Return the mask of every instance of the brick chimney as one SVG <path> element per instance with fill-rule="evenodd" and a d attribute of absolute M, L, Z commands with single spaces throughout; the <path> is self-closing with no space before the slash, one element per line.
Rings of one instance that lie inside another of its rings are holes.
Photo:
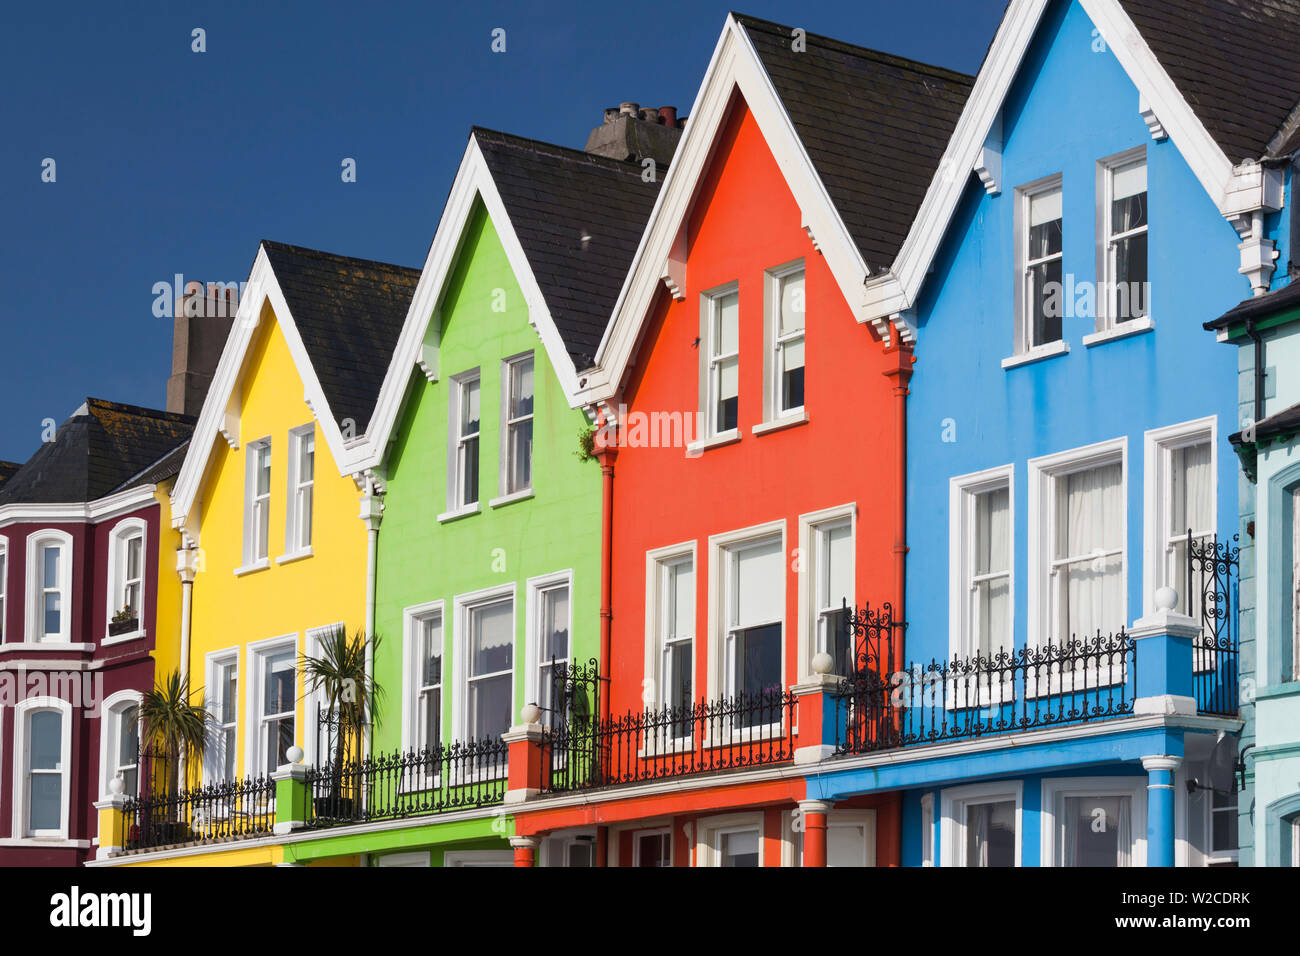
<path fill-rule="evenodd" d="M 602 124 L 591 131 L 585 148 L 586 152 L 619 160 L 639 163 L 648 156 L 664 167 L 670 162 L 686 120 L 678 117 L 676 107 L 642 108 L 638 103 L 629 101 L 604 110 Z"/>
<path fill-rule="evenodd" d="M 172 373 L 167 382 L 166 410 L 196 416 L 200 412 L 238 308 L 238 297 L 234 288 L 225 288 L 212 284 L 205 289 L 200 283 L 190 282 L 177 300 L 174 315 Z"/>

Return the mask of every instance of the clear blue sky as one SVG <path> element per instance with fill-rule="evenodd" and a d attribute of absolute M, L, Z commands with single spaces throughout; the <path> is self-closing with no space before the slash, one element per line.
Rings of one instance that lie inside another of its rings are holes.
<path fill-rule="evenodd" d="M 730 5 L 684 0 L 654 3 L 458 3 L 272 2 L 253 3 L 6 3 L 0 17 L 0 123 L 0 209 L 3 213 L 0 313 L 0 458 L 23 461 L 39 446 L 42 419 L 65 419 L 88 396 L 161 407 L 170 370 L 171 320 L 153 317 L 153 285 L 181 272 L 189 281 L 245 281 L 260 239 L 267 238 L 419 267 L 423 262 L 471 125 L 476 124 L 580 148 L 606 108 L 625 100 L 688 111 Z M 833 37 L 969 72 L 977 70 L 1000 18 L 1004 0 L 847 0 L 823 3 L 752 0 L 736 9 Z M 340 181 L 343 157 L 357 160 L 357 183 Z M 205 29 L 207 52 L 191 52 L 191 30 Z M 506 29 L 506 53 L 491 52 L 491 31 Z M 41 182 L 42 160 L 55 159 L 57 182 Z"/>

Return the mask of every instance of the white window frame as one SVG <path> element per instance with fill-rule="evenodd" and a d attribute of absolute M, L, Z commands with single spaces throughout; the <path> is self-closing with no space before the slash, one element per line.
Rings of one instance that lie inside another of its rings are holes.
<path fill-rule="evenodd" d="M 1042 357 L 1068 351 L 1063 320 L 1061 340 L 1035 345 L 1031 343 L 1030 302 L 1028 291 L 1029 270 L 1032 266 L 1060 258 L 1062 262 L 1062 271 L 1064 276 L 1063 258 L 1065 245 L 1063 240 L 1060 254 L 1030 261 L 1028 257 L 1029 212 L 1031 199 L 1044 193 L 1060 190 L 1062 197 L 1062 233 L 1064 241 L 1064 203 L 1063 174 L 1057 173 L 1015 188 L 1014 226 L 1015 230 L 1015 322 L 1014 355 Z"/>
<path fill-rule="evenodd" d="M 741 322 L 739 307 L 739 281 L 733 281 L 701 293 L 700 302 L 700 394 L 705 427 L 703 437 L 706 442 L 720 442 L 740 436 L 740 344 Z M 736 359 L 737 377 L 737 398 L 738 406 L 736 428 L 719 430 L 717 426 L 717 402 L 715 384 L 715 369 L 732 358 Z M 715 305 L 718 301 L 732 294 L 737 295 L 737 351 L 733 353 L 714 353 L 713 320 Z"/>
<path fill-rule="evenodd" d="M 518 605 L 515 582 L 454 596 L 453 600 L 454 616 L 452 642 L 454 662 L 461 662 L 462 666 L 454 667 L 453 739 L 459 741 L 468 740 L 469 713 L 470 643 L 469 619 L 471 610 L 508 599 L 511 604 L 511 632 L 513 639 L 511 677 L 511 720 L 517 720 L 519 715 L 516 678 L 519 658 Z M 444 694 L 448 684 L 444 678 Z"/>
<path fill-rule="evenodd" d="M 323 688 L 312 689 L 310 680 L 295 661 L 296 681 L 301 682 L 304 713 L 302 719 L 303 726 L 295 728 L 297 736 L 303 739 L 297 743 L 304 749 L 305 760 L 308 765 L 322 765 L 332 759 L 332 755 L 319 753 L 319 727 L 317 722 L 318 706 L 321 713 L 325 712 L 327 703 L 326 695 Z M 322 651 L 321 639 L 337 629 L 346 629 L 343 620 L 332 623 L 305 629 L 304 640 L 307 656 L 320 658 Z"/>
<path fill-rule="evenodd" d="M 966 867 L 966 833 L 965 812 L 971 806 L 1010 801 L 1015 801 L 1015 834 L 1014 867 L 1022 866 L 1023 829 L 1024 821 L 1023 781 L 1016 780 L 982 783 L 941 790 L 940 845 L 942 865 L 946 867 Z"/>
<path fill-rule="evenodd" d="M 22 842 L 69 839 L 69 830 L 72 764 L 71 759 L 71 745 L 73 706 L 67 701 L 55 697 L 39 696 L 19 701 L 13 708 L 14 745 L 12 802 L 13 810 L 11 834 Z M 27 795 L 28 731 L 29 717 L 35 713 L 49 710 L 58 711 L 61 716 L 61 821 L 58 829 L 29 832 L 27 825 L 28 799 Z"/>
<path fill-rule="evenodd" d="M 513 850 L 449 850 L 444 852 L 443 861 L 443 867 L 510 867 L 514 866 Z"/>
<path fill-rule="evenodd" d="M 443 664 L 440 684 L 440 726 L 445 730 L 445 723 L 441 718 L 446 715 L 447 695 L 448 654 L 447 656 L 449 622 L 445 613 L 445 601 L 440 599 L 403 608 L 403 656 L 404 668 L 401 738 L 403 751 L 420 750 L 422 677 L 423 673 L 421 649 L 422 627 L 435 616 L 439 619 L 442 636 L 442 656 Z M 442 741 L 428 742 L 431 747 Z"/>
<path fill-rule="evenodd" d="M 660 868 L 673 868 L 675 861 L 673 831 L 671 824 L 659 827 L 640 828 L 632 831 L 632 864 L 633 868 L 640 867 L 640 838 L 653 836 L 666 837 L 668 849 L 666 866 Z"/>
<path fill-rule="evenodd" d="M 419 867 L 426 868 L 431 867 L 431 850 L 424 850 L 382 854 L 375 857 L 375 867 Z"/>
<path fill-rule="evenodd" d="M 1238 850 L 1215 850 L 1213 846 L 1213 825 L 1215 813 L 1220 813 L 1238 815 L 1239 811 L 1240 792 L 1234 793 L 1239 803 L 1230 808 L 1214 809 L 1213 802 L 1216 792 L 1205 789 L 1202 803 L 1205 816 L 1204 823 L 1204 846 L 1202 850 L 1202 866 L 1238 865 L 1239 860 L 1241 833 L 1240 818 L 1238 822 Z M 1179 788 L 1185 792 L 1185 788 Z"/>
<path fill-rule="evenodd" d="M 709 536 L 707 665 L 706 686 L 708 700 L 717 699 L 727 687 L 728 635 L 729 626 L 727 618 L 730 553 L 779 535 L 783 562 L 781 605 L 782 609 L 782 687 L 788 686 L 787 661 L 788 621 L 786 617 L 786 591 L 789 568 L 789 557 L 786 545 L 786 520 L 779 520 Z"/>
<path fill-rule="evenodd" d="M 232 777 L 239 775 L 240 764 L 238 758 L 240 723 L 240 707 L 239 696 L 244 690 L 244 676 L 241 672 L 238 646 L 207 652 L 204 659 L 206 709 L 213 717 L 209 740 L 203 759 L 203 778 L 205 784 L 225 782 L 224 766 L 218 767 L 217 761 L 221 756 L 219 744 L 227 724 L 234 723 L 233 747 L 237 750 L 231 761 Z M 234 667 L 237 697 L 233 703 L 234 714 L 225 714 L 222 707 L 219 686 L 221 669 L 227 666 Z"/>
<path fill-rule="evenodd" d="M 574 611 L 574 571 L 570 569 L 532 577 L 526 580 L 525 635 L 525 702 L 541 705 L 542 670 L 550 666 L 549 659 L 541 659 L 540 611 L 543 593 L 565 587 L 568 592 L 568 656 L 560 663 L 574 663 L 574 633 L 573 629 Z"/>
<path fill-rule="evenodd" d="M 702 867 L 722 867 L 721 844 L 721 837 L 726 834 L 754 830 L 758 830 L 758 868 L 762 869 L 766 865 L 765 852 L 765 815 L 762 811 L 754 813 L 741 813 L 707 818 L 697 821 L 699 836 L 696 848 L 696 865 Z"/>
<path fill-rule="evenodd" d="M 438 517 L 442 520 L 451 517 L 480 511 L 483 464 L 483 440 L 484 392 L 481 369 L 476 367 L 450 377 L 447 473 L 447 511 Z M 478 445 L 478 486 L 475 490 L 475 502 L 463 503 L 466 491 L 461 464 L 461 446 L 472 438 Z M 460 434 L 461 406 L 465 389 L 474 382 L 478 385 L 480 406 L 479 431 L 463 438 Z"/>
<path fill-rule="evenodd" d="M 27 586 L 26 617 L 27 642 L 34 644 L 67 643 L 71 642 L 71 623 L 74 617 L 76 598 L 72 590 L 72 568 L 74 557 L 73 537 L 68 533 L 57 529 L 47 528 L 33 533 L 27 538 L 26 553 L 26 582 Z M 44 593 L 48 590 L 57 590 L 60 594 L 60 631 L 52 637 L 43 633 Z M 59 578 L 56 588 L 51 588 L 43 579 L 44 569 L 41 550 L 48 545 L 57 545 L 61 548 Z"/>
<path fill-rule="evenodd" d="M 667 566 L 690 560 L 695 586 L 696 613 L 694 618 L 698 625 L 700 582 L 697 541 L 693 539 L 646 552 L 646 589 L 644 659 L 642 705 L 648 708 L 662 708 L 668 704 L 665 694 L 666 682 L 663 665 L 666 648 L 664 638 L 666 611 L 664 585 Z M 692 698 L 698 697 L 698 685 L 695 665 L 698 634 L 692 633 L 690 640 L 692 648 Z"/>
<path fill-rule="evenodd" d="M 822 569 L 822 536 L 832 527 L 848 523 L 853 570 L 850 575 L 851 588 L 847 598 L 851 614 L 855 607 L 857 575 L 857 542 L 856 538 L 858 509 L 856 502 L 845 504 L 800 515 L 798 519 L 799 549 L 798 582 L 798 622 L 797 648 L 799 667 L 812 675 L 811 659 L 822 649 L 820 620 L 822 611 L 817 605 Z"/>
<path fill-rule="evenodd" d="M 101 706 L 99 760 L 99 794 L 105 798 L 109 793 L 109 784 L 116 775 L 116 756 L 120 750 L 119 744 L 123 712 L 132 707 L 140 708 L 143 697 L 141 692 L 134 690 L 122 690 L 107 697 Z M 137 716 L 137 729 L 142 747 L 144 743 L 143 729 Z M 137 796 L 128 790 L 126 796 Z M 137 780 L 140 771 L 137 763 Z"/>
<path fill-rule="evenodd" d="M 1011 650 L 1015 643 L 1016 530 L 1015 511 L 1015 464 L 1008 464 L 949 478 L 949 655 L 965 660 L 974 656 L 976 644 L 970 597 L 973 588 L 974 500 L 977 495 L 1006 488 L 1008 493 L 1008 539 L 1009 543 L 1008 578 L 1008 620 L 1007 651 Z"/>
<path fill-rule="evenodd" d="M 582 828 L 554 832 L 543 838 L 539 850 L 539 865 L 548 868 L 568 868 L 568 851 L 570 847 L 581 844 L 590 847 L 592 866 L 595 867 L 597 834 L 593 828 Z M 611 832 L 611 845 L 615 838 Z"/>
<path fill-rule="evenodd" d="M 1211 526 L 1204 531 L 1212 535 L 1218 527 L 1218 472 L 1217 415 L 1149 430 L 1144 433 L 1144 495 L 1143 614 L 1155 612 L 1154 593 L 1159 587 L 1171 583 L 1168 579 L 1168 546 L 1170 542 L 1167 532 L 1170 502 L 1168 494 L 1173 452 L 1187 446 L 1209 442 L 1211 458 L 1210 465 L 1214 486 L 1211 498 Z M 1179 594 L 1178 611 L 1182 612 L 1186 606 L 1187 594 Z"/>
<path fill-rule="evenodd" d="M 1121 466 L 1121 494 L 1123 523 L 1120 530 L 1121 550 L 1121 607 L 1117 609 L 1115 629 L 1129 624 L 1127 603 L 1129 590 L 1128 503 L 1129 463 L 1127 435 L 1121 437 L 1031 459 L 1028 463 L 1028 612 L 1030 627 L 1028 638 L 1031 647 L 1043 646 L 1050 639 L 1054 644 L 1069 639 L 1069 635 L 1055 635 L 1052 617 L 1053 604 L 1051 591 L 1053 586 L 1049 573 L 1053 562 L 1055 481 L 1070 474 L 1118 462 Z"/>
<path fill-rule="evenodd" d="M 110 645 L 143 637 L 146 633 L 145 618 L 148 596 L 147 590 L 149 539 L 147 522 L 139 518 L 126 518 L 116 524 L 110 532 L 108 547 L 108 562 L 105 629 L 101 644 Z M 111 637 L 107 631 L 114 615 L 125 606 L 123 590 L 127 582 L 125 577 L 127 564 L 126 549 L 128 541 L 138 535 L 141 542 L 138 612 L 136 630 Z"/>
<path fill-rule="evenodd" d="M 271 528 L 269 511 L 274 477 L 274 464 L 272 442 L 268 436 L 245 444 L 245 457 L 244 520 L 243 562 L 239 572 L 265 567 L 269 564 Z M 263 448 L 268 456 L 268 487 L 263 497 L 256 494 L 256 476 L 258 455 Z M 259 516 L 263 508 L 267 513 L 267 533 L 265 542 L 259 542 L 260 528 Z M 259 544 L 265 548 L 265 554 L 258 555 Z"/>
<path fill-rule="evenodd" d="M 805 262 L 803 258 L 768 269 L 764 275 L 764 299 L 765 329 L 763 422 L 769 424 L 806 418 L 807 356 L 806 344 L 807 278 Z M 805 344 L 805 403 L 788 409 L 781 409 L 781 380 L 784 370 L 783 358 L 785 346 L 797 341 Z M 792 333 L 782 337 L 779 332 L 781 300 L 780 293 L 781 282 L 800 274 L 804 276 L 805 314 L 804 327 L 797 333 Z"/>
<path fill-rule="evenodd" d="M 289 431 L 286 489 L 287 487 L 284 554 L 276 560 L 281 563 L 313 554 L 313 529 L 315 510 L 314 477 L 317 471 L 317 464 L 315 460 L 317 445 L 315 423 L 310 423 Z M 309 439 L 313 444 L 313 477 L 305 482 L 301 480 L 299 465 L 303 446 Z M 304 492 L 311 500 L 311 514 L 304 530 L 301 511 Z"/>
<path fill-rule="evenodd" d="M 1108 796 L 1132 796 L 1131 826 L 1133 841 L 1131 853 L 1131 867 L 1142 867 L 1146 866 L 1147 850 L 1146 832 L 1147 782 L 1146 777 L 1126 776 L 1096 777 L 1050 778 L 1042 781 L 1042 790 L 1040 842 L 1041 866 L 1048 867 L 1058 866 L 1056 839 L 1058 835 L 1057 800 L 1065 797 Z M 1175 788 L 1175 796 L 1181 803 L 1184 798 L 1178 793 L 1181 788 Z"/>
<path fill-rule="evenodd" d="M 263 774 L 264 753 L 262 747 L 262 718 L 261 709 L 265 679 L 265 667 L 268 657 L 285 650 L 292 650 L 294 657 L 295 681 L 295 744 L 302 747 L 303 719 L 299 689 L 303 678 L 300 665 L 299 634 L 293 633 L 251 642 L 247 646 L 244 687 L 242 695 L 245 702 L 244 776 L 256 778 Z"/>
<path fill-rule="evenodd" d="M 1109 332 L 1137 332 L 1153 327 L 1151 302 L 1147 301 L 1148 315 L 1133 318 L 1121 323 L 1116 321 L 1116 279 L 1113 252 L 1114 240 L 1141 234 L 1149 234 L 1149 185 L 1150 167 L 1145 144 L 1096 161 L 1096 204 L 1096 275 L 1100 281 L 1100 289 L 1095 290 L 1094 301 L 1096 312 L 1095 334 L 1102 335 Z M 1111 219 L 1114 174 L 1118 169 L 1135 164 L 1140 161 L 1146 166 L 1148 178 L 1148 225 L 1113 236 Z M 1148 269 L 1151 262 L 1151 251 L 1148 243 Z"/>
<path fill-rule="evenodd" d="M 491 503 L 498 504 L 532 495 L 532 484 L 533 448 L 530 444 L 529 486 L 513 489 L 509 487 L 510 467 L 512 463 L 509 438 L 511 426 L 525 422 L 535 422 L 538 385 L 537 368 L 534 352 L 530 350 L 501 360 L 501 384 L 498 471 L 498 498 Z M 533 411 L 516 419 L 510 419 L 512 374 L 515 366 L 527 361 L 533 365 Z M 480 385 L 480 405 L 481 409 L 482 390 Z"/>

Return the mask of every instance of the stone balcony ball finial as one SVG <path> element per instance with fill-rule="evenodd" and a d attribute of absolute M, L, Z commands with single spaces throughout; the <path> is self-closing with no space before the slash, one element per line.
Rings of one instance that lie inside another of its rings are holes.
<path fill-rule="evenodd" d="M 535 703 L 527 703 L 521 709 L 520 716 L 523 724 L 533 724 L 539 722 L 541 714 L 540 709 Z"/>
<path fill-rule="evenodd" d="M 1178 593 L 1174 588 L 1167 586 L 1162 586 L 1156 590 L 1154 597 L 1154 601 L 1157 611 L 1174 611 L 1178 604 Z"/>
<path fill-rule="evenodd" d="M 295 744 L 290 747 L 286 752 L 286 757 L 289 763 L 294 764 L 302 762 L 304 755 L 304 750 Z"/>
<path fill-rule="evenodd" d="M 813 670 L 815 674 L 822 675 L 828 674 L 832 671 L 833 662 L 831 656 L 825 652 L 819 652 L 813 658 L 811 664 Z"/>

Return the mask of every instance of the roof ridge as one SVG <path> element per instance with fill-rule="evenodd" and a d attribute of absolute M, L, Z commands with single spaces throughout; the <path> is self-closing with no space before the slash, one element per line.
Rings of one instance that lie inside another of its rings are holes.
<path fill-rule="evenodd" d="M 263 238 L 259 244 L 302 254 L 345 261 L 353 263 L 363 263 L 419 273 L 421 269 L 417 267 L 403 265 L 386 261 L 332 252 L 271 239 Z"/>
<path fill-rule="evenodd" d="M 187 447 L 192 440 L 192 433 L 167 451 L 116 486 L 110 494 L 123 490 L 128 487 L 168 458 L 174 455 L 179 451 Z"/>
<path fill-rule="evenodd" d="M 596 166 L 604 166 L 614 171 L 640 175 L 641 167 L 637 163 L 589 153 L 585 150 L 553 143 L 476 125 L 471 128 L 471 137 L 479 134 L 500 137 L 510 145 L 526 146 L 563 154 L 568 158 L 584 161 Z"/>
<path fill-rule="evenodd" d="M 88 410 L 92 407 L 110 409 L 138 416 L 180 423 L 195 423 L 198 418 L 183 413 L 120 402 L 87 396 L 85 405 Z"/>
<path fill-rule="evenodd" d="M 828 45 L 838 47 L 862 57 L 890 63 L 918 73 L 941 75 L 949 79 L 973 85 L 975 76 L 946 67 L 874 48 L 864 46 L 833 37 L 806 31 L 806 36 Z M 743 25 L 752 24 L 778 29 L 789 29 L 788 25 L 742 13 L 732 11 L 730 15 Z"/>

